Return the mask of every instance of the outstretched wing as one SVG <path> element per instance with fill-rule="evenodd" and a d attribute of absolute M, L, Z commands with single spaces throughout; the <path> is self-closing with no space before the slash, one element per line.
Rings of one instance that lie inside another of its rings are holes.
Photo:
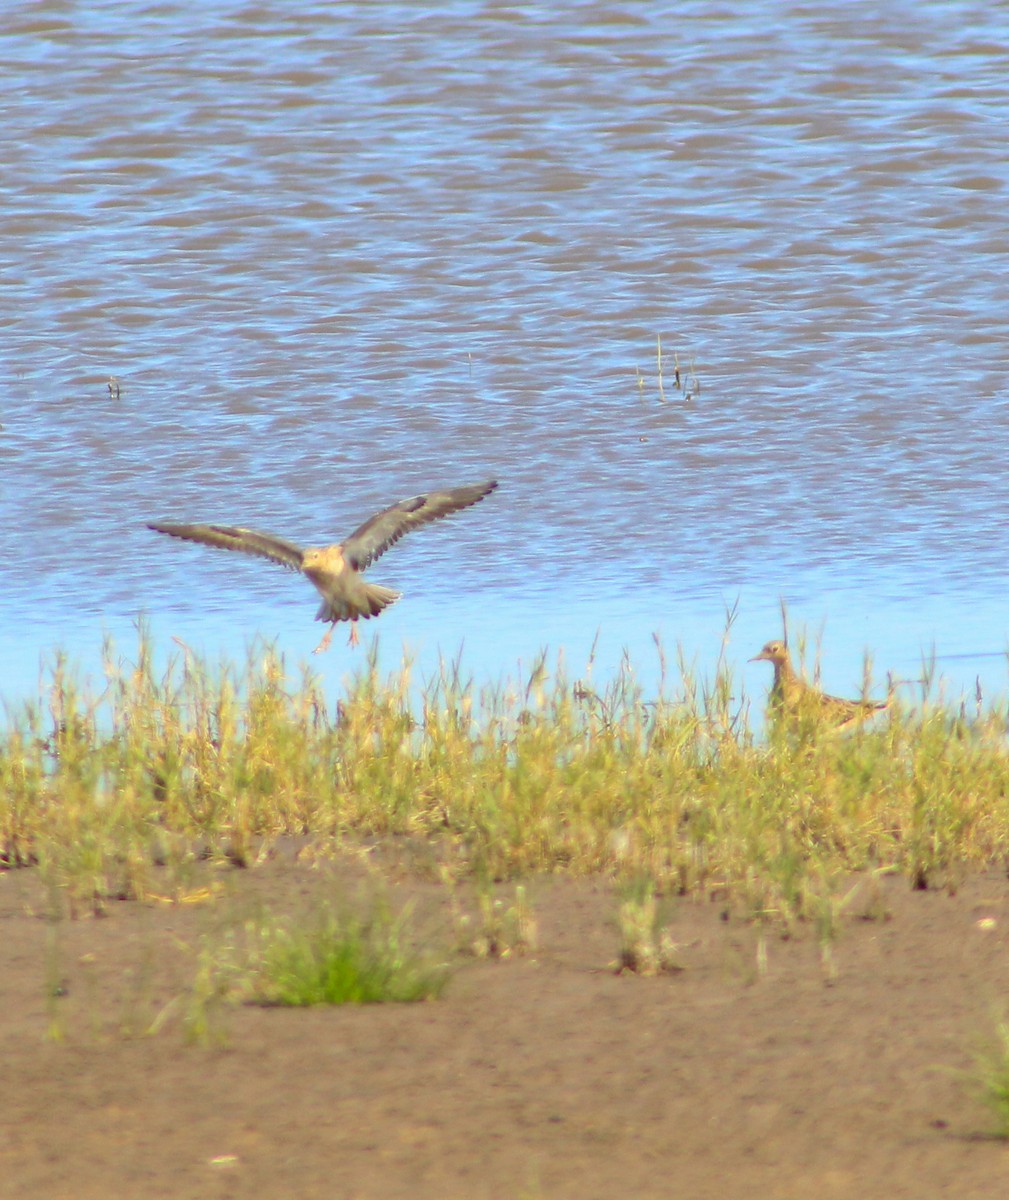
<path fill-rule="evenodd" d="M 497 481 L 493 480 L 484 483 L 442 491 L 435 491 L 401 501 L 372 517 L 346 539 L 343 545 L 344 558 L 357 570 L 362 570 L 379 557 L 406 533 L 425 524 L 477 503 L 497 487 Z"/>
<path fill-rule="evenodd" d="M 303 550 L 298 546 L 278 537 L 244 528 L 220 525 L 152 523 L 147 528 L 175 537 L 223 549 L 233 550 L 269 559 L 287 568 L 302 570 Z"/>

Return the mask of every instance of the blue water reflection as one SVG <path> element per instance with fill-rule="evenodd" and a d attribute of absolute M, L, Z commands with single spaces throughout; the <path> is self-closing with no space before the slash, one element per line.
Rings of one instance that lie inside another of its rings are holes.
<path fill-rule="evenodd" d="M 312 590 L 264 566 L 166 545 L 143 528 L 147 519 L 221 520 L 252 525 L 305 542 L 334 540 L 399 495 L 498 475 L 502 490 L 469 519 L 398 546 L 372 573 L 407 594 L 380 622 L 383 655 L 410 644 L 425 664 L 463 644 L 474 671 L 493 678 L 549 645 L 579 664 L 599 633 L 600 670 L 627 649 L 647 681 L 655 633 L 706 668 L 718 657 L 725 605 L 740 601 L 730 649 L 746 685 L 762 694 L 767 675 L 743 662 L 780 627 L 779 596 L 821 646 L 824 684 L 841 693 L 859 686 L 863 652 L 907 678 L 934 646 L 951 691 L 1005 691 L 1009 407 L 1005 385 L 1009 321 L 1008 151 L 1009 54 L 998 9 L 962 2 L 937 5 L 588 3 L 571 6 L 312 4 L 281 7 L 133 3 L 11 13 L 4 32 L 5 184 L 0 216 L 0 379 L 0 691 L 9 698 L 32 692 L 40 658 L 58 646 L 97 663 L 103 629 L 124 641 L 141 611 L 167 648 L 174 634 L 217 653 L 240 653 L 255 635 L 275 638 L 295 662 L 316 643 Z M 324 672 L 338 676 L 346 653 L 335 648 Z"/>

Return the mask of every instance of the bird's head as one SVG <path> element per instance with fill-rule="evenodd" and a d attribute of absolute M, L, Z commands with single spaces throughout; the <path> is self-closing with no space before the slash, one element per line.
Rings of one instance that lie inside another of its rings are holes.
<path fill-rule="evenodd" d="M 777 640 L 773 640 L 766 643 L 758 654 L 749 661 L 768 661 L 777 666 L 787 663 L 789 659 L 787 646 L 785 642 Z"/>

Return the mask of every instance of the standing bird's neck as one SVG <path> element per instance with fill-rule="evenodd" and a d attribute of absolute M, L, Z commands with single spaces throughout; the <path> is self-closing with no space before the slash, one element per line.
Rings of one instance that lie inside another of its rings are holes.
<path fill-rule="evenodd" d="M 807 686 L 795 670 L 787 653 L 774 657 L 772 661 L 774 676 L 771 692 L 773 696 L 786 702 L 794 700 L 805 691 Z"/>

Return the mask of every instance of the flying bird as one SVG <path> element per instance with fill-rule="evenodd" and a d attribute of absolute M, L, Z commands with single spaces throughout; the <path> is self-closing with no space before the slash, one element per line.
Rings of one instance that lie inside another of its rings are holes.
<path fill-rule="evenodd" d="M 749 661 L 769 661 L 774 667 L 774 677 L 769 698 L 769 710 L 773 716 L 791 721 L 815 721 L 842 730 L 856 725 L 887 709 L 893 701 L 893 690 L 885 701 L 850 700 L 828 695 L 809 684 L 794 670 L 785 641 L 772 640 L 765 644 L 759 654 Z"/>
<path fill-rule="evenodd" d="M 266 558 L 286 568 L 302 572 L 324 597 L 315 619 L 331 623 L 315 654 L 328 649 L 336 623 L 345 620 L 352 622 L 350 644 L 357 644 L 357 619 L 370 619 L 400 598 L 401 592 L 365 580 L 361 573 L 407 532 L 477 503 L 497 487 L 496 479 L 480 484 L 427 493 L 398 502 L 370 518 L 342 542 L 326 546 L 304 548 L 276 536 L 241 527 L 200 524 L 149 523 L 148 528 L 181 539 Z"/>

